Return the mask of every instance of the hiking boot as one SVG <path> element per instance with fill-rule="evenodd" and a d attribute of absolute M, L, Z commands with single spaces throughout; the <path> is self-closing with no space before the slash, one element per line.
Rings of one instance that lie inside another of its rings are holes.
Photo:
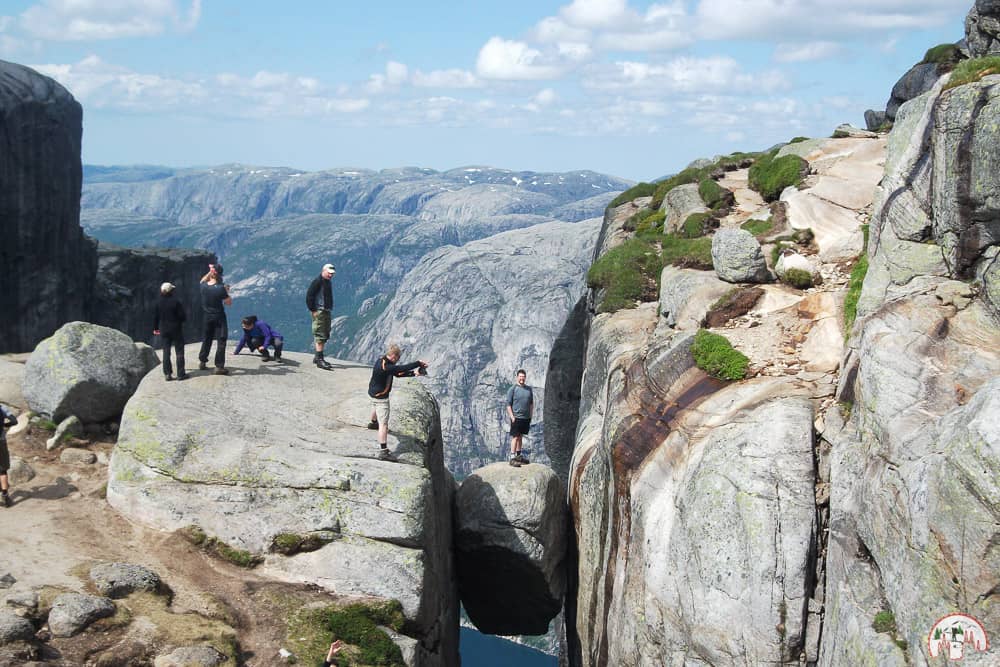
<path fill-rule="evenodd" d="M 173 375 L 172 374 L 168 374 L 166 375 L 165 376 L 165 381 L 172 381 L 175 379 Z"/>
<path fill-rule="evenodd" d="M 189 376 L 185 373 L 180 373 L 181 374 L 178 374 L 176 380 L 181 381 L 186 380 Z"/>
<path fill-rule="evenodd" d="M 521 462 L 515 457 L 511 457 L 509 461 L 510 466 L 515 467 L 521 467 Z"/>
<path fill-rule="evenodd" d="M 317 357 L 314 361 L 318 368 L 325 370 L 330 370 L 334 367 L 330 364 L 322 357 Z"/>
<path fill-rule="evenodd" d="M 262 361 L 265 362 L 271 361 L 271 357 L 267 350 L 262 349 L 261 352 Z"/>
<path fill-rule="evenodd" d="M 199 367 L 198 365 L 199 370 L 207 370 L 208 366 L 207 367 L 207 362 L 199 362 Z"/>
<path fill-rule="evenodd" d="M 370 430 L 378 430 L 379 426 L 379 424 L 377 420 L 372 420 L 368 423 L 367 428 Z"/>
<path fill-rule="evenodd" d="M 218 367 L 214 369 L 213 374 L 216 375 L 227 375 L 231 372 L 230 371 L 224 367 Z"/>
<path fill-rule="evenodd" d="M 5 508 L 9 508 L 11 505 L 11 501 L 10 497 L 8 493 L 3 493 L 2 496 L 2 503 Z"/>
<path fill-rule="evenodd" d="M 520 453 L 517 453 L 515 457 L 519 463 L 523 464 L 521 465 L 526 465 L 530 463 L 530 462 L 524 455 L 519 452 Z"/>
<path fill-rule="evenodd" d="M 398 461 L 398 457 L 394 454 L 387 448 L 380 448 L 378 456 L 378 460 L 385 461 L 394 462 Z"/>

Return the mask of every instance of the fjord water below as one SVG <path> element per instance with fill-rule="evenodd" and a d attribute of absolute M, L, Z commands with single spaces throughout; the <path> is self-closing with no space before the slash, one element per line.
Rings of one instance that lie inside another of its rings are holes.
<path fill-rule="evenodd" d="M 490 635 L 485 635 L 471 628 L 460 627 L 460 653 L 462 667 L 557 667 L 558 658 L 520 644 Z"/>

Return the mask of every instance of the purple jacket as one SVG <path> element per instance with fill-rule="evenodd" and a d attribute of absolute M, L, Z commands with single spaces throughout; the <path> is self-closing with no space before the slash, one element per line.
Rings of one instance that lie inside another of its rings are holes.
<path fill-rule="evenodd" d="M 263 338 L 262 346 L 266 348 L 272 343 L 272 339 L 277 338 L 283 341 L 283 337 L 281 333 L 271 327 L 265 322 L 258 319 L 253 328 L 249 330 L 244 330 L 243 336 L 234 350 L 234 354 L 239 354 L 243 347 L 249 345 L 252 338 Z"/>

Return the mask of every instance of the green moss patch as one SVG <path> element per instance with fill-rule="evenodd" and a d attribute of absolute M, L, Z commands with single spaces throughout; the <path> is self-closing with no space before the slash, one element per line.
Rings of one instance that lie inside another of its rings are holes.
<path fill-rule="evenodd" d="M 963 61 L 954 68 L 949 79 L 945 85 L 944 90 L 971 83 L 977 82 L 985 76 L 992 74 L 1000 74 L 1000 56 L 988 56 Z"/>
<path fill-rule="evenodd" d="M 598 312 L 615 312 L 620 309 L 634 307 L 638 301 L 653 301 L 659 298 L 659 279 L 662 266 L 655 247 L 650 240 L 643 238 L 631 238 L 621 245 L 608 251 L 593 264 L 588 272 L 587 278 L 588 286 L 593 289 L 600 288 L 605 290 L 603 298 L 598 307 Z"/>
<path fill-rule="evenodd" d="M 809 137 L 797 136 L 789 140 L 788 144 L 794 144 L 803 142 L 809 140 Z"/>
<path fill-rule="evenodd" d="M 340 665 L 404 665 L 402 654 L 399 648 L 379 626 L 388 627 L 397 632 L 403 631 L 405 622 L 400 602 L 394 600 L 367 604 L 357 603 L 341 607 L 331 606 L 319 609 L 302 609 L 290 615 L 287 628 L 287 641 L 303 664 L 319 666 L 325 657 L 330 643 L 335 640 L 341 640 L 346 646 L 338 655 Z"/>
<path fill-rule="evenodd" d="M 867 255 L 862 255 L 855 264 L 851 271 L 847 293 L 845 297 L 844 311 L 845 327 L 849 333 L 857 316 L 857 306 L 860 296 L 863 283 L 869 267 L 869 260 Z"/>
<path fill-rule="evenodd" d="M 705 236 L 689 239 L 677 234 L 669 234 L 661 239 L 662 251 L 662 265 L 671 265 L 683 268 L 693 268 L 703 270 L 709 270 L 713 268 L 711 253 L 712 238 Z"/>
<path fill-rule="evenodd" d="M 651 211 L 649 215 L 644 216 L 635 229 L 636 236 L 654 236 L 662 234 L 666 215 L 665 211 L 660 210 L 656 211 Z"/>
<path fill-rule="evenodd" d="M 738 380 L 746 377 L 749 359 L 740 352 L 734 349 L 729 341 L 723 336 L 712 333 L 704 329 L 700 329 L 695 336 L 691 350 L 696 365 L 710 375 L 717 378 L 727 380 Z"/>
<path fill-rule="evenodd" d="M 760 220 L 756 219 L 748 220 L 741 225 L 741 229 L 748 231 L 756 237 L 762 236 L 769 233 L 774 227 L 773 221 L 770 217 L 765 220 Z"/>
<path fill-rule="evenodd" d="M 713 220 L 716 226 L 718 225 L 711 213 L 705 212 L 691 214 L 682 224 L 679 231 L 679 235 L 687 239 L 692 239 L 704 236 L 712 225 Z"/>
<path fill-rule="evenodd" d="M 765 201 L 775 201 L 786 187 L 799 185 L 808 170 L 808 162 L 795 155 L 788 155 L 778 158 L 776 150 L 759 157 L 749 169 L 748 180 L 749 186 L 760 194 Z"/>
<path fill-rule="evenodd" d="M 792 268 L 785 270 L 784 274 L 781 278 L 782 282 L 798 289 L 806 289 L 812 287 L 814 283 L 812 274 L 808 271 L 802 269 Z"/>
<path fill-rule="evenodd" d="M 731 206 L 734 201 L 734 197 L 731 191 L 721 186 L 713 178 L 703 178 L 699 183 L 699 194 L 706 206 L 711 209 L 715 210 L 725 207 Z"/>
<path fill-rule="evenodd" d="M 613 208 L 629 202 L 639 198 L 653 195 L 658 185 L 651 183 L 641 182 L 631 188 L 620 194 L 610 202 L 609 207 Z"/>
<path fill-rule="evenodd" d="M 643 208 L 626 220 L 622 227 L 627 231 L 639 231 L 640 227 L 646 232 L 658 226 L 662 229 L 662 224 L 665 217 L 665 212 L 650 208 Z"/>
<path fill-rule="evenodd" d="M 331 538 L 326 538 L 314 533 L 305 534 L 287 533 L 282 533 L 275 536 L 272 542 L 272 550 L 287 556 L 293 555 L 297 553 L 315 551 L 331 541 Z"/>
<path fill-rule="evenodd" d="M 872 628 L 878 633 L 894 633 L 896 629 L 896 625 L 893 613 L 890 611 L 883 610 L 876 613 L 872 623 Z"/>
<path fill-rule="evenodd" d="M 948 66 L 958 63 L 962 58 L 961 53 L 957 45 L 953 43 L 947 43 L 938 45 L 927 50 L 920 64 L 929 63 Z M 939 73 L 942 73 L 939 67 Z"/>
<path fill-rule="evenodd" d="M 248 551 L 237 549 L 216 538 L 207 535 L 204 530 L 197 526 L 189 526 L 178 531 L 181 536 L 192 544 L 217 557 L 244 568 L 253 568 L 263 562 L 262 558 Z"/>

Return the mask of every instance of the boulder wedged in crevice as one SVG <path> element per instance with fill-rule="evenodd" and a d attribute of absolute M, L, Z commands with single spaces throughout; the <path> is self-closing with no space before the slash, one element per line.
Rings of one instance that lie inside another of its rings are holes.
<path fill-rule="evenodd" d="M 535 464 L 516 467 L 498 462 L 478 470 L 464 480 L 455 497 L 455 556 L 460 598 L 470 618 L 480 631 L 491 634 L 544 634 L 562 607 L 566 586 L 566 564 L 568 521 L 564 485 L 552 469 Z"/>

